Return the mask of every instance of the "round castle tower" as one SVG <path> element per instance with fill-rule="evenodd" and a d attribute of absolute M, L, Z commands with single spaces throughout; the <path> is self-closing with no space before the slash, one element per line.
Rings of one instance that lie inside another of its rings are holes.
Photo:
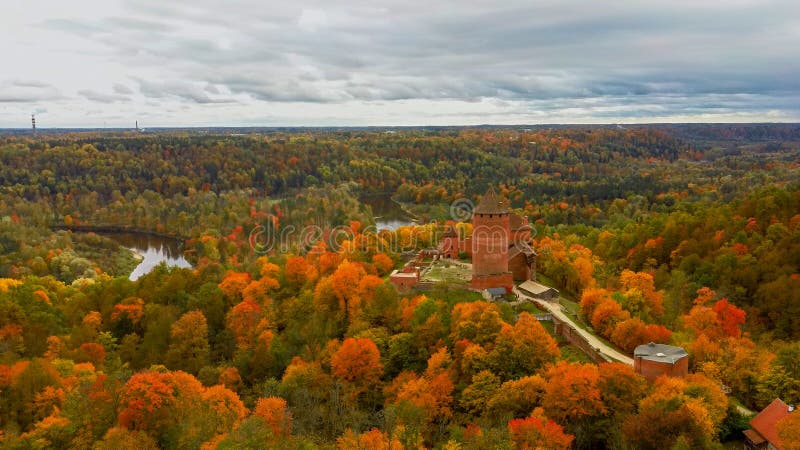
<path fill-rule="evenodd" d="M 470 288 L 481 290 L 492 287 L 504 287 L 509 291 L 513 285 L 513 277 L 508 265 L 508 254 L 511 235 L 509 210 L 505 204 L 497 198 L 494 189 L 490 188 L 477 205 L 473 212 L 472 222 L 473 226 L 472 239 L 472 256 L 473 272 Z"/>

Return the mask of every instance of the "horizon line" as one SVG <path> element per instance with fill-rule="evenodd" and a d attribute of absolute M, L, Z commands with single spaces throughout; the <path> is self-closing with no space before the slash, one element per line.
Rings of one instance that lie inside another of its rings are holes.
<path fill-rule="evenodd" d="M 309 129 L 342 128 L 373 128 L 378 129 L 395 128 L 489 128 L 549 127 L 556 126 L 585 126 L 589 127 L 618 126 L 686 125 L 800 125 L 800 119 L 796 121 L 762 121 L 740 122 L 607 122 L 560 122 L 529 124 L 461 124 L 439 125 L 428 124 L 406 125 L 258 125 L 185 125 L 163 126 L 156 125 L 143 127 L 103 126 L 65 126 L 41 127 L 37 125 L 36 131 L 41 132 L 49 130 L 97 130 L 120 131 L 136 131 L 145 132 L 149 130 L 200 129 L 279 129 L 286 128 Z M 0 131 L 23 131 L 32 132 L 31 127 L 0 127 Z"/>

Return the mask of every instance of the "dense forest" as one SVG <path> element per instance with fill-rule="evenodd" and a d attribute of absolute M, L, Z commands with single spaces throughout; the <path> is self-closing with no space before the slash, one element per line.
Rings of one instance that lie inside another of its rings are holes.
<path fill-rule="evenodd" d="M 779 397 L 789 404 L 800 404 L 800 125 L 666 125 L 656 126 L 323 130 L 200 130 L 0 134 L 0 446 L 8 448 L 146 449 L 150 448 L 445 449 L 587 449 L 738 448 L 750 415 Z M 690 354 L 690 376 L 647 382 L 625 363 L 594 363 L 578 354 L 527 308 L 485 301 L 462 286 L 441 283 L 426 292 L 399 293 L 387 277 L 415 250 L 436 246 L 444 228 L 453 224 L 452 203 L 476 200 L 491 186 L 534 226 L 540 281 L 556 286 L 577 320 L 628 355 L 638 345 L 652 341 L 681 346 Z M 181 239 L 192 270 L 161 266 L 133 282 L 127 276 L 137 262 L 129 251 L 95 231 L 106 228 L 133 230 Z M 377 232 L 373 211 L 363 201 L 371 196 L 392 196 L 418 223 Z M 786 449 L 800 448 L 800 416 L 794 414 L 778 427 Z"/>

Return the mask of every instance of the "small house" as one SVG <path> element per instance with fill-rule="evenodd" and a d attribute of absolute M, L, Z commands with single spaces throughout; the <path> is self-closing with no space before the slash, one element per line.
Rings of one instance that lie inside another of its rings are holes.
<path fill-rule="evenodd" d="M 506 298 L 506 289 L 503 287 L 495 287 L 491 288 L 486 288 L 481 291 L 483 298 L 488 301 L 495 301 L 502 300 Z"/>
<path fill-rule="evenodd" d="M 776 426 L 779 421 L 794 412 L 794 407 L 785 403 L 780 399 L 776 399 L 750 421 L 751 428 L 743 432 L 745 439 L 745 443 L 744 448 L 748 450 L 765 449 L 772 449 L 783 450 L 783 446 L 780 444 Z"/>
<path fill-rule="evenodd" d="M 399 271 L 395 269 L 391 274 L 389 279 L 396 287 L 399 292 L 408 292 L 414 288 L 418 284 L 420 277 L 419 271 L 415 268 L 411 266 L 408 266 Z"/>
<path fill-rule="evenodd" d="M 528 280 L 519 285 L 519 289 L 524 293 L 536 299 L 548 301 L 555 301 L 559 296 L 559 291 L 551 287 L 546 286 L 532 280 Z"/>

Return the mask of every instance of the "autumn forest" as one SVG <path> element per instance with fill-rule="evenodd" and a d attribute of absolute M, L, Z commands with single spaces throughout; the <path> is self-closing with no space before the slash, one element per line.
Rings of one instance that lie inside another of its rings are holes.
<path fill-rule="evenodd" d="M 684 125 L 355 129 L 211 129 L 0 134 L 0 448 L 159 449 L 638 449 L 741 448 L 751 418 L 777 398 L 800 405 L 800 125 L 736 125 Z M 435 248 L 450 225 L 467 237 L 472 229 L 451 205 L 475 204 L 490 187 L 531 224 L 538 282 L 558 289 L 566 315 L 609 345 L 630 357 L 637 346 L 652 342 L 682 347 L 689 355 L 689 376 L 646 381 L 629 363 L 595 361 L 555 331 L 534 303 L 486 300 L 463 284 L 439 280 L 420 289 L 398 290 L 388 277 L 422 250 Z M 159 266 L 133 281 L 128 277 L 140 257 L 108 233 L 126 231 L 176 241 L 192 268 Z M 374 198 L 386 199 L 410 219 L 396 228 L 377 227 Z M 784 449 L 800 449 L 800 414 L 794 413 L 776 425 Z"/>

